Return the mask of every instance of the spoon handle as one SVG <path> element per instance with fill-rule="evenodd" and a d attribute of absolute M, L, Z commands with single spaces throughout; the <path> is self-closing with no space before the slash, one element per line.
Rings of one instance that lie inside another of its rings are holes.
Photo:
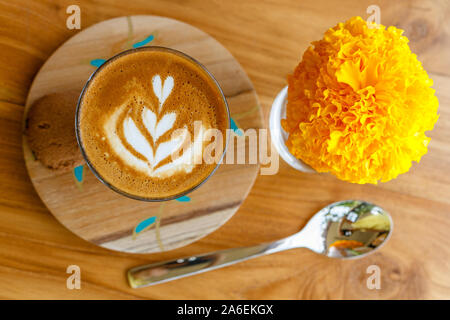
<path fill-rule="evenodd" d="M 228 249 L 180 259 L 135 267 L 129 270 L 127 275 L 130 286 L 136 288 L 152 285 L 177 279 L 226 266 L 255 257 L 289 249 L 290 247 L 286 246 L 285 239 L 273 242 L 254 246 Z"/>

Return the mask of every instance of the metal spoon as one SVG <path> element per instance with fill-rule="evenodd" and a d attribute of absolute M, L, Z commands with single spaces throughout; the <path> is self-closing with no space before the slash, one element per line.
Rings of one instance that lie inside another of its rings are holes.
<path fill-rule="evenodd" d="M 393 224 L 390 215 L 380 207 L 363 201 L 347 200 L 328 205 L 313 216 L 302 230 L 295 234 L 277 241 L 248 247 L 235 248 L 163 262 L 135 267 L 128 271 L 128 280 L 131 287 L 136 288 L 152 285 L 169 281 L 230 265 L 242 261 L 252 258 L 295 248 L 306 248 L 329 257 L 350 259 L 365 256 L 379 248 L 387 241 L 391 233 Z"/>

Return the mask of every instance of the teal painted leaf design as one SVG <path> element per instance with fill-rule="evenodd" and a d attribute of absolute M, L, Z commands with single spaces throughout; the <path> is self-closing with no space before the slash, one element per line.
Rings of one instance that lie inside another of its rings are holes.
<path fill-rule="evenodd" d="M 90 64 L 93 66 L 98 68 L 99 67 L 104 63 L 107 61 L 104 59 L 94 59 L 90 61 Z"/>
<path fill-rule="evenodd" d="M 231 128 L 238 136 L 242 136 L 243 134 L 242 130 L 239 128 L 238 127 L 234 119 L 232 118 L 230 118 L 231 122 Z"/>
<path fill-rule="evenodd" d="M 136 234 L 139 233 L 148 228 L 154 223 L 155 223 L 157 217 L 155 216 L 154 216 L 140 222 L 135 228 L 135 232 Z"/>
<path fill-rule="evenodd" d="M 75 167 L 73 171 L 75 178 L 77 182 L 81 182 L 83 181 L 83 177 L 84 165 L 80 165 L 80 166 Z"/>
<path fill-rule="evenodd" d="M 151 35 L 149 36 L 145 39 L 132 45 L 133 48 L 138 48 L 144 46 L 149 43 L 154 39 L 154 35 Z"/>
<path fill-rule="evenodd" d="M 192 199 L 190 197 L 186 196 L 182 196 L 176 199 L 176 200 L 180 202 L 188 202 Z"/>

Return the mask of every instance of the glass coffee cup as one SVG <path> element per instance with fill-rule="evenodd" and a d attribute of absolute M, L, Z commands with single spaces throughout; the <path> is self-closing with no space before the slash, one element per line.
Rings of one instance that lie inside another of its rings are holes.
<path fill-rule="evenodd" d="M 144 47 L 125 51 L 109 59 L 93 73 L 82 90 L 77 107 L 75 120 L 76 136 L 82 154 L 92 172 L 104 184 L 120 194 L 134 199 L 146 201 L 163 201 L 175 199 L 192 192 L 208 180 L 217 169 L 223 159 L 228 142 L 226 132 L 230 127 L 230 117 L 228 105 L 222 90 L 214 77 L 202 64 L 185 54 L 170 48 L 158 47 Z M 212 130 L 223 135 L 219 138 L 215 137 L 214 142 L 223 141 L 215 150 L 213 163 L 203 161 L 206 144 L 204 140 L 205 134 Z"/>

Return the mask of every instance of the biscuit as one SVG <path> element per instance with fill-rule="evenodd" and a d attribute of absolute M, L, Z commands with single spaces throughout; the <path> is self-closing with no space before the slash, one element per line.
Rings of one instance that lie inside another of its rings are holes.
<path fill-rule="evenodd" d="M 75 131 L 75 114 L 79 93 L 78 91 L 70 91 L 63 93 L 57 93 L 46 95 L 35 102 L 28 111 L 25 130 L 29 145 L 34 155 L 42 164 L 51 169 L 58 170 L 68 170 L 83 164 L 84 161 L 76 140 Z"/>

